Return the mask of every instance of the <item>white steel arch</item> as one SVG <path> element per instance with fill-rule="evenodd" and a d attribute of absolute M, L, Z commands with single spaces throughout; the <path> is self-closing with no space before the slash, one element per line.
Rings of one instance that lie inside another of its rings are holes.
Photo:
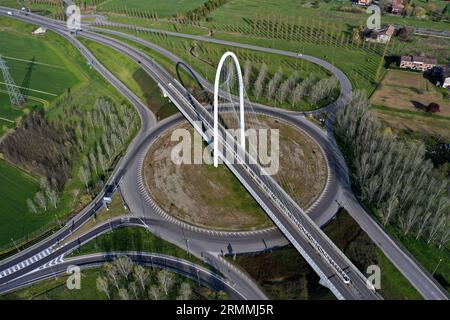
<path fill-rule="evenodd" d="M 237 56 L 233 52 L 227 51 L 221 58 L 216 72 L 214 88 L 214 153 L 214 167 L 218 167 L 218 108 L 219 86 L 221 72 L 225 61 L 228 57 L 232 58 L 236 67 L 238 75 L 239 87 L 240 118 L 240 142 L 241 146 L 245 151 L 245 129 L 244 106 L 244 86 L 242 74 L 239 62 Z"/>

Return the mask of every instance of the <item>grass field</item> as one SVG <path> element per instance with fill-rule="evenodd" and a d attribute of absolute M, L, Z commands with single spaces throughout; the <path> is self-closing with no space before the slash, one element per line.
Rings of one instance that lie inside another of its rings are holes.
<path fill-rule="evenodd" d="M 103 65 L 104 65 L 122 81 L 131 90 L 154 112 L 158 119 L 164 118 L 177 112 L 177 110 L 167 99 L 163 97 L 160 89 L 156 83 L 137 63 L 113 49 L 109 48 L 97 43 L 84 39 L 81 40 Z"/>
<path fill-rule="evenodd" d="M 178 14 L 182 15 L 188 11 L 197 7 L 203 4 L 207 0 L 166 0 L 162 1 L 158 0 L 112 0 L 108 1 L 105 1 L 98 6 L 98 11 L 118 11 L 118 9 L 126 8 L 130 13 L 134 10 L 139 10 L 152 11 L 157 13 L 158 17 L 162 18 L 174 16 Z"/>
<path fill-rule="evenodd" d="M 25 23 L 6 18 L 0 18 L 2 29 L 18 34 L 19 43 L 13 44 L 14 39 L 9 39 L 13 46 L 7 48 L 21 53 L 20 59 L 27 60 L 36 58 L 36 73 L 31 73 L 31 78 L 40 76 L 34 80 L 39 89 L 45 89 L 43 85 L 48 86 L 46 92 L 55 92 L 58 96 L 52 98 L 45 108 L 45 117 L 48 122 L 56 126 L 65 125 L 74 127 L 69 129 L 75 131 L 75 127 L 95 106 L 98 97 L 107 97 L 119 107 L 119 117 L 123 112 L 123 108 L 129 107 L 127 102 L 107 81 L 88 65 L 84 57 L 62 37 L 51 32 L 42 37 L 33 38 L 29 41 L 36 41 L 36 45 L 30 44 L 32 50 L 29 57 L 27 49 L 27 41 L 24 41 L 36 27 Z M 57 220 L 64 221 L 70 214 L 74 214 L 90 201 L 91 196 L 85 189 L 85 185 L 79 177 L 79 169 L 83 164 L 89 150 L 85 148 L 83 153 L 79 148 L 71 158 L 70 177 L 60 195 L 58 208 L 49 210 L 44 215 L 46 219 L 31 219 L 35 226 L 22 231 L 19 236 L 22 241 L 32 240 L 38 231 L 47 231 L 58 225 Z M 91 146 L 101 140 L 102 130 L 94 130 L 86 139 L 86 146 Z M 0 223 L 5 228 L 0 246 L 8 244 L 13 235 L 9 235 L 8 222 L 1 219 Z M 30 194 L 20 199 L 23 206 L 19 211 L 9 213 L 22 217 L 29 212 L 25 204 L 26 199 L 34 194 Z M 17 110 L 2 108 L 1 111 L 11 113 L 11 117 L 17 117 Z M 129 137 L 123 147 L 127 146 L 137 128 L 131 128 Z M 61 93 L 68 93 L 70 88 L 70 103 L 66 99 L 67 95 Z M 5 121 L 1 121 L 0 125 L 1 131 L 5 131 L 2 126 Z M 71 104 L 76 105 L 76 109 L 72 108 Z M 5 127 L 13 125 L 8 122 Z M 58 78 L 52 75 L 59 74 Z M 15 52 L 11 51 L 9 57 Z M 107 159 L 111 162 L 115 159 Z M 6 34 L 3 30 L 1 34 Z M 44 52 L 39 52 L 40 48 Z M 4 96 L 0 101 L 4 101 Z"/>
<path fill-rule="evenodd" d="M 436 58 L 442 63 L 448 63 L 448 40 L 430 37 L 422 37 L 414 36 L 410 42 L 399 42 L 395 38 L 385 52 L 384 45 L 370 44 L 364 41 L 354 42 L 352 38 L 352 29 L 365 24 L 368 16 L 361 7 L 361 13 L 342 12 L 339 8 L 356 9 L 349 2 L 341 1 L 319 2 L 319 7 L 315 7 L 311 1 L 277 0 L 234 0 L 213 11 L 207 19 L 191 24 L 184 24 L 162 19 L 157 20 L 145 19 L 123 15 L 109 17 L 114 21 L 194 34 L 208 35 L 210 30 L 214 30 L 214 37 L 222 39 L 306 53 L 323 59 L 335 65 L 343 71 L 350 79 L 354 88 L 365 89 L 370 95 L 386 71 L 383 60 L 383 54 L 416 54 L 423 53 Z M 382 23 L 391 23 L 438 29 L 450 30 L 450 24 L 446 22 L 435 22 L 427 19 L 404 18 L 396 16 L 382 15 Z M 432 1 L 442 8 L 447 4 L 443 1 Z M 427 6 L 428 2 L 416 0 L 417 5 Z M 203 69 L 209 68 L 205 65 Z"/>
<path fill-rule="evenodd" d="M 385 298 L 391 300 L 405 299 L 412 300 L 421 299 L 421 296 L 408 281 L 396 268 L 383 253 L 370 239 L 350 215 L 343 209 L 333 221 L 324 228 L 325 232 L 330 238 L 357 267 L 365 275 L 368 266 L 373 264 L 380 266 L 381 276 L 381 288 L 378 292 Z"/>
<path fill-rule="evenodd" d="M 0 73 L 0 117 L 12 120 L 19 118 L 23 115 L 23 111 L 28 111 L 34 107 L 44 105 L 31 98 L 35 97 L 40 100 L 51 102 L 68 88 L 72 87 L 81 82 L 83 79 L 76 67 L 67 58 L 61 51 L 62 44 L 58 41 L 58 36 L 50 31 L 47 34 L 39 36 L 32 36 L 31 33 L 35 28 L 34 26 L 17 22 L 8 18 L 0 17 L 0 42 L 9 44 L 0 48 L 0 52 L 9 68 L 12 77 L 24 96 L 30 96 L 25 106 L 20 109 L 11 107 L 2 75 Z"/>
<path fill-rule="evenodd" d="M 150 33 L 144 33 L 140 32 L 134 35 L 150 41 L 174 53 L 188 63 L 193 69 L 201 74 L 210 82 L 214 79 L 217 65 L 222 55 L 231 48 L 225 46 L 198 41 L 192 41 L 170 36 L 163 36 Z M 242 68 L 248 60 L 252 66 L 252 82 L 256 77 L 262 62 L 268 66 L 268 72 L 266 83 L 268 83 L 273 75 L 280 70 L 283 72 L 283 81 L 295 72 L 299 77 L 299 81 L 303 80 L 312 74 L 316 76 L 320 79 L 331 76 L 329 72 L 319 66 L 306 61 L 272 54 L 261 53 L 245 49 L 234 48 L 233 52 L 237 55 Z M 327 98 L 320 100 L 317 104 L 312 104 L 308 98 L 303 97 L 298 105 L 293 106 L 290 102 L 279 103 L 273 100 L 269 101 L 264 95 L 257 100 L 254 96 L 253 92 L 253 85 L 251 81 L 249 88 L 246 88 L 246 93 L 251 101 L 262 103 L 290 110 L 305 111 L 313 110 L 321 107 L 335 100 L 339 93 L 339 88 L 336 88 Z M 136 43 L 117 36 L 112 36 L 140 49 L 156 59 L 156 60 L 177 78 L 176 67 L 172 61 L 150 49 Z M 184 81 L 187 86 L 196 86 L 190 75 L 181 68 L 181 73 Z M 134 33 L 128 29 L 118 28 L 121 32 Z"/>
<path fill-rule="evenodd" d="M 43 215 L 37 215 L 29 212 L 25 201 L 28 197 L 32 197 L 39 189 L 39 184 L 37 180 L 17 168 L 13 167 L 3 160 L 0 160 L 0 192 L 1 196 L 0 207 L 0 245 L 11 242 L 11 238 L 18 239 L 27 234 L 35 230 L 37 226 L 44 225 L 54 218 L 53 216 Z"/>
<path fill-rule="evenodd" d="M 430 81 L 423 77 L 423 73 L 412 72 L 400 70 L 389 70 L 384 79 L 381 85 L 374 93 L 371 98 L 371 103 L 375 105 L 381 105 L 387 107 L 410 111 L 421 111 L 425 112 L 424 108 L 433 102 L 440 104 L 440 111 L 437 115 L 450 118 L 450 99 L 444 99 L 442 95 Z"/>
<path fill-rule="evenodd" d="M 279 248 L 269 252 L 251 254 L 239 255 L 235 257 L 228 257 L 229 261 L 234 263 L 242 269 L 252 277 L 271 300 L 331 300 L 335 299 L 334 295 L 326 288 L 319 284 L 319 278 L 314 271 L 301 256 L 295 248 L 290 245 L 286 247 Z"/>
<path fill-rule="evenodd" d="M 147 252 L 165 254 L 188 260 L 201 265 L 206 266 L 204 262 L 193 256 L 185 250 L 154 235 L 145 229 L 140 227 L 121 227 L 123 228 L 116 229 L 95 239 L 81 247 L 79 250 L 73 252 L 71 256 L 78 256 L 97 252 L 120 251 L 126 251 Z"/>
<path fill-rule="evenodd" d="M 81 272 L 81 290 L 67 290 L 66 283 L 68 276 L 64 275 L 40 282 L 6 295 L 0 296 L 0 300 L 107 300 L 106 296 L 97 290 L 96 283 L 96 279 L 103 274 L 101 269 L 95 268 L 97 269 L 89 269 Z"/>
<path fill-rule="evenodd" d="M 280 16 L 284 19 L 307 19 L 311 22 L 315 20 L 325 20 L 330 23 L 336 24 L 343 29 L 349 26 L 357 26 L 362 23 L 365 24 L 368 16 L 364 11 L 364 7 L 362 13 L 353 13 L 338 11 L 336 7 L 340 6 L 351 7 L 350 1 L 339 1 L 319 2 L 319 7 L 314 7 L 311 1 L 305 0 L 301 1 L 293 0 L 234 0 L 214 11 L 211 15 L 212 21 L 217 23 L 232 24 L 242 24 L 243 20 L 262 15 Z M 403 18 L 398 16 L 384 15 L 382 18 L 382 23 L 392 23 L 410 25 L 418 27 L 425 27 L 437 29 L 445 29 L 450 30 L 449 24 L 444 22 L 434 22 L 430 20 L 424 19 Z M 445 1 L 434 1 L 441 6 L 445 6 Z M 424 5 L 422 1 L 414 1 L 415 2 Z"/>
<path fill-rule="evenodd" d="M 442 94 L 433 84 L 423 77 L 423 73 L 418 73 L 407 71 L 391 69 L 386 75 L 381 85 L 374 93 L 371 98 L 373 106 L 372 111 L 384 122 L 389 126 L 397 130 L 402 130 L 408 132 L 417 132 L 422 134 L 435 136 L 450 140 L 450 100 L 444 99 Z M 439 103 L 440 107 L 440 112 L 433 114 L 425 112 L 423 109 L 431 102 Z"/>

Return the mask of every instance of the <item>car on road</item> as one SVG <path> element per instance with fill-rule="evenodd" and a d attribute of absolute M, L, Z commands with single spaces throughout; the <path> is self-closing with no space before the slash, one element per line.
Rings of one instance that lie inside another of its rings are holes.
<path fill-rule="evenodd" d="M 14 14 L 10 11 L 7 11 L 7 14 L 11 16 L 12 15 Z"/>

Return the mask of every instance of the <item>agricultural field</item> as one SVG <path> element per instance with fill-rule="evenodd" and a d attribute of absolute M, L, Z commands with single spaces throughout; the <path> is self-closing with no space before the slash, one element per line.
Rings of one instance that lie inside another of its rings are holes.
<path fill-rule="evenodd" d="M 30 212 L 27 208 L 25 201 L 28 197 L 32 197 L 39 189 L 39 181 L 33 177 L 21 170 L 12 166 L 3 160 L 0 160 L 0 194 L 2 195 L 0 203 L 0 247 L 4 244 L 11 242 L 11 238 L 18 240 L 29 233 L 34 231 L 41 226 L 55 217 L 46 215 L 37 215 Z"/>
<path fill-rule="evenodd" d="M 438 89 L 420 73 L 391 69 L 386 75 L 381 85 L 371 97 L 371 103 L 374 105 L 373 110 L 377 116 L 393 128 L 417 132 L 429 135 L 438 136 L 449 139 L 450 133 L 448 129 L 450 125 L 450 100 L 443 97 L 442 92 Z M 440 104 L 440 112 L 434 114 L 426 113 L 423 109 L 432 102 Z"/>
<path fill-rule="evenodd" d="M 175 113 L 177 109 L 166 99 L 162 96 L 161 90 L 153 79 L 149 77 L 147 73 L 135 62 L 129 58 L 111 48 L 106 47 L 102 45 L 85 39 L 80 39 L 86 46 L 96 57 L 104 65 L 120 79 L 131 90 L 146 103 L 148 107 L 152 110 L 158 119 L 162 119 Z"/>
<path fill-rule="evenodd" d="M 413 54 L 424 53 L 444 63 L 448 61 L 447 39 L 414 36 L 407 42 L 401 42 L 394 38 L 389 46 L 365 42 L 360 36 L 355 39 L 354 33 L 356 29 L 361 31 L 368 17 L 364 8 L 350 5 L 350 1 L 320 1 L 266 0 L 262 1 L 252 0 L 234 0 L 216 8 L 204 18 L 186 22 L 185 16 L 169 19 L 158 19 L 143 12 L 139 14 L 123 12 L 108 16 L 111 21 L 200 35 L 211 36 L 222 39 L 305 53 L 319 57 L 339 67 L 350 79 L 354 88 L 364 89 L 370 95 L 386 72 L 384 58 L 389 55 Z M 436 22 L 429 19 L 404 18 L 385 14 L 382 18 L 382 23 L 391 23 L 444 30 L 450 30 L 450 24 L 446 22 Z M 447 5 L 445 1 L 426 2 L 419 0 L 412 1 L 419 6 L 435 5 L 442 10 Z"/>
<path fill-rule="evenodd" d="M 18 194 L 16 201 L 21 203 L 12 214 L 21 219 L 31 213 L 35 216 L 33 227 L 22 231 L 15 240 L 20 246 L 34 239 L 38 234 L 52 230 L 89 202 L 93 194 L 100 188 L 110 172 L 109 168 L 126 147 L 137 130 L 139 120 L 135 112 L 114 88 L 95 71 L 88 66 L 84 57 L 64 39 L 50 32 L 36 39 L 28 34 L 36 28 L 31 25 L 1 17 L 2 27 L 1 37 L 8 33 L 19 32 L 18 43 L 13 36 L 7 39 L 11 45 L 0 49 L 7 57 L 21 52 L 20 60 L 36 60 L 29 76 L 30 88 L 51 93 L 55 96 L 40 93 L 39 99 L 46 99 L 42 107 L 35 108 L 29 107 L 19 110 L 4 107 L 0 109 L 9 118 L 15 119 L 20 116 L 19 111 L 27 114 L 17 126 L 8 121 L 5 129 L 11 129 L 10 133 L 4 136 L 0 143 L 0 148 L 5 160 L 37 176 L 38 188 L 34 194 Z M 16 234 L 13 228 L 7 228 L 2 235 L 0 246 L 7 245 Z M 20 78 L 25 77 L 27 62 L 20 68 L 22 61 L 12 60 Z M 104 118 L 105 109 L 109 114 L 113 114 L 114 124 Z M 1 226 L 10 226 L 6 216 L 0 222 Z M 35 99 L 38 92 L 30 91 Z M 52 147 L 51 154 L 45 149 Z M 103 131 L 110 130 L 107 137 Z M 46 184 L 42 182 L 44 177 L 48 180 Z M 93 122 L 92 117 L 101 123 Z M 30 37 L 30 42 L 24 41 Z M 6 101 L 3 96 L 0 101 Z"/>
<path fill-rule="evenodd" d="M 60 50 L 62 45 L 56 35 L 51 32 L 40 36 L 32 36 L 31 32 L 37 27 L 16 22 L 2 17 L 0 21 L 0 42 L 9 44 L 0 48 L 0 52 L 8 67 L 12 77 L 27 101 L 25 106 L 19 108 L 11 106 L 2 75 L 0 73 L 0 118 L 5 119 L 1 124 L 9 120 L 14 122 L 35 107 L 46 107 L 67 89 L 74 86 L 82 81 L 83 77 L 77 69 Z"/>
<path fill-rule="evenodd" d="M 183 15 L 188 11 L 201 5 L 207 0 L 166 0 L 162 1 L 158 0 L 111 0 L 109 1 L 104 1 L 97 6 L 97 11 L 118 12 L 126 7 L 130 12 L 142 10 L 155 12 L 159 18 L 166 18 L 178 15 Z"/>
<path fill-rule="evenodd" d="M 442 94 L 428 79 L 424 78 L 422 73 L 399 70 L 389 70 L 381 85 L 371 97 L 371 103 L 375 105 L 379 105 L 387 107 L 410 111 L 424 111 L 424 108 L 433 102 L 440 105 L 440 111 L 437 115 L 450 118 L 450 100 L 444 99 Z"/>
<path fill-rule="evenodd" d="M 246 85 L 246 94 L 251 101 L 257 102 L 286 109 L 300 111 L 307 111 L 317 109 L 328 104 L 336 99 L 339 94 L 339 84 L 333 85 L 330 93 L 316 101 L 311 100 L 312 92 L 306 92 L 300 97 L 299 101 L 294 103 L 292 93 L 297 85 L 304 83 L 308 78 L 313 77 L 313 83 L 317 83 L 321 80 L 330 79 L 330 74 L 324 69 L 317 65 L 303 60 L 271 54 L 237 48 L 232 51 L 237 55 L 243 69 L 249 63 L 249 81 Z M 196 71 L 203 75 L 208 81 L 212 82 L 215 76 L 217 64 L 223 54 L 230 49 L 225 46 L 197 41 L 181 39 L 175 37 L 151 33 L 135 33 L 125 28 L 116 28 L 122 32 L 129 33 L 150 41 L 174 53 L 184 60 Z M 292 80 L 292 88 L 283 100 L 268 97 L 265 89 L 263 94 L 256 98 L 255 89 L 255 83 L 263 64 L 268 68 L 264 80 L 264 88 L 278 72 L 280 77 L 278 84 L 280 88 L 283 82 Z M 169 59 L 144 46 L 118 36 L 112 36 L 140 49 L 156 59 L 160 64 L 177 77 L 176 65 Z M 196 83 L 189 74 L 180 68 L 183 80 L 188 87 L 196 86 Z"/>

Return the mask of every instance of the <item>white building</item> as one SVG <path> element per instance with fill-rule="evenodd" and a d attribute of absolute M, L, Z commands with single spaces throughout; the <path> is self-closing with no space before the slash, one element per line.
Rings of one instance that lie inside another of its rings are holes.
<path fill-rule="evenodd" d="M 47 29 L 44 27 L 40 27 L 31 33 L 34 35 L 36 35 L 45 34 Z"/>

